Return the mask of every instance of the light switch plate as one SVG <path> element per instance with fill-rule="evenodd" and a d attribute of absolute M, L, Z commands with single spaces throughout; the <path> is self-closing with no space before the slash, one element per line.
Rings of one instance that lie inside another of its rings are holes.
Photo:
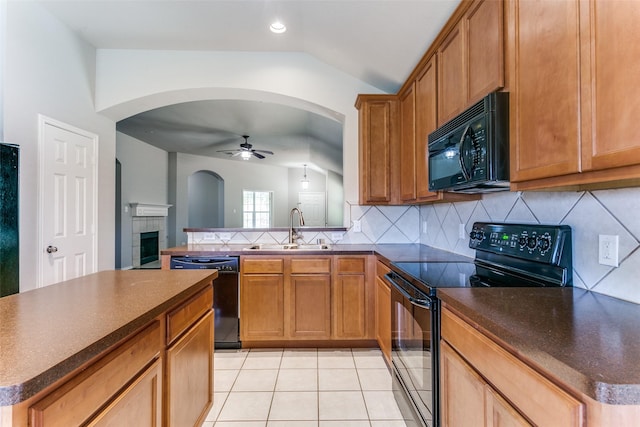
<path fill-rule="evenodd" d="M 465 228 L 465 224 L 461 223 L 459 225 L 459 239 L 464 240 L 468 237 L 467 236 Z"/>
<path fill-rule="evenodd" d="M 353 220 L 353 232 L 357 233 L 362 232 L 361 225 L 361 221 L 359 220 Z"/>
<path fill-rule="evenodd" d="M 619 235 L 599 235 L 599 264 L 606 265 L 615 267 L 619 266 L 618 254 L 619 242 Z"/>

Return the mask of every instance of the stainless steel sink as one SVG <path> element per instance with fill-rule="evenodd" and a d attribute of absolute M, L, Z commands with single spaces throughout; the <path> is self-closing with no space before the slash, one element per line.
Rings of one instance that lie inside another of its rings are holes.
<path fill-rule="evenodd" d="M 330 245 L 324 244 L 257 244 L 244 248 L 244 250 L 253 251 L 265 250 L 278 251 L 293 251 L 316 250 L 327 250 L 331 249 Z"/>

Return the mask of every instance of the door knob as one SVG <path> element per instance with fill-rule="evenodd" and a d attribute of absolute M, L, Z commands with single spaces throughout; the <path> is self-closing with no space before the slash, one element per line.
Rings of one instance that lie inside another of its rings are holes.
<path fill-rule="evenodd" d="M 50 254 L 58 251 L 58 248 L 54 246 L 49 246 L 46 248 L 46 252 Z"/>

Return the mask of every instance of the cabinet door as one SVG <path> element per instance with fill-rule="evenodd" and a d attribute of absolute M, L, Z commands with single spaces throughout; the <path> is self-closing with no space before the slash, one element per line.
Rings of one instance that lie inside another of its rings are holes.
<path fill-rule="evenodd" d="M 90 422 L 86 426 L 91 427 L 108 427 L 139 426 L 158 427 L 162 425 L 162 360 L 157 360 L 147 369 Z"/>
<path fill-rule="evenodd" d="M 400 111 L 400 163 L 402 166 L 400 170 L 400 197 L 403 202 L 408 202 L 415 201 L 416 197 L 416 166 L 415 117 L 415 94 L 414 85 L 412 84 L 401 94 L 399 99 Z"/>
<path fill-rule="evenodd" d="M 484 393 L 485 383 L 481 377 L 444 342 L 441 342 L 440 362 L 441 366 L 441 419 L 444 427 L 485 427 L 485 406 Z"/>
<path fill-rule="evenodd" d="M 397 118 L 397 112 L 396 101 L 387 97 L 376 97 L 372 99 L 361 100 L 356 104 L 359 108 L 360 166 L 360 204 L 388 204 L 394 202 L 393 186 L 392 171 L 395 166 L 392 162 L 398 162 L 393 153 L 393 148 L 396 143 L 393 130 L 394 122 Z"/>
<path fill-rule="evenodd" d="M 327 274 L 322 275 L 292 275 L 290 279 L 290 336 L 294 338 L 304 338 L 329 339 L 331 335 L 331 277 Z"/>
<path fill-rule="evenodd" d="M 599 1 L 591 0 L 580 4 L 581 21 L 582 67 L 583 94 L 581 100 L 583 127 L 583 170 L 599 170 L 628 165 L 640 165 L 640 141 L 637 120 L 640 115 L 640 87 L 637 82 L 640 75 L 640 27 L 637 22 L 640 15 L 640 1 Z"/>
<path fill-rule="evenodd" d="M 376 297 L 375 301 L 376 311 L 376 338 L 379 346 L 388 363 L 391 361 L 391 291 L 388 284 L 379 276 L 376 279 Z"/>
<path fill-rule="evenodd" d="M 488 385 L 485 385 L 486 411 L 486 426 L 507 427 L 530 427 L 531 425 L 519 412 L 504 399 L 492 388 Z"/>
<path fill-rule="evenodd" d="M 511 181 L 515 182 L 563 175 L 580 171 L 579 146 L 579 97 L 580 93 L 578 0 L 554 1 L 521 1 L 508 2 L 508 22 L 510 61 L 510 127 Z"/>
<path fill-rule="evenodd" d="M 437 129 L 437 79 L 436 66 L 437 58 L 435 54 L 426 65 L 422 72 L 418 77 L 416 83 L 416 100 L 415 98 L 416 110 L 415 118 L 416 124 L 416 150 L 415 154 L 416 164 L 416 195 L 419 200 L 429 200 L 438 198 L 438 192 L 431 192 L 428 187 L 429 183 L 428 164 L 428 135 L 432 132 Z"/>
<path fill-rule="evenodd" d="M 171 426 L 194 426 L 201 425 L 212 405 L 213 399 L 213 376 L 214 318 L 212 309 L 166 351 L 166 380 L 167 390 L 165 403 L 166 425 Z"/>
<path fill-rule="evenodd" d="M 337 276 L 334 295 L 334 314 L 336 329 L 336 337 L 341 338 L 366 338 L 367 333 L 366 322 L 366 303 L 365 276 L 362 274 L 342 274 Z"/>
<path fill-rule="evenodd" d="M 464 16 L 466 35 L 467 69 L 468 82 L 467 91 L 467 106 L 479 100 L 489 93 L 504 86 L 504 69 L 503 2 L 495 0 L 475 0 Z"/>
<path fill-rule="evenodd" d="M 275 339 L 284 337 L 284 282 L 283 275 L 246 275 L 242 276 L 241 291 L 241 313 L 240 320 L 241 340 Z"/>
<path fill-rule="evenodd" d="M 462 20 L 449 34 L 437 50 L 438 64 L 438 124 L 439 126 L 445 123 L 463 110 L 466 104 L 467 97 L 465 88 L 467 79 L 466 72 L 466 59 L 463 29 L 464 21 Z"/>

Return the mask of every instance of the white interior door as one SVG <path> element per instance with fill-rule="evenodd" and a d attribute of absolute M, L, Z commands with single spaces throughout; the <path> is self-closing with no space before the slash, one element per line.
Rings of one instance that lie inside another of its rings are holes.
<path fill-rule="evenodd" d="M 326 193 L 322 192 L 299 192 L 299 207 L 303 214 L 306 226 L 319 226 L 324 227 L 326 224 Z"/>
<path fill-rule="evenodd" d="M 92 273 L 96 271 L 96 237 L 95 226 L 97 213 L 96 176 L 96 159 L 97 135 L 92 134 L 45 117 L 41 116 L 39 145 L 40 153 L 40 204 L 39 208 L 40 240 L 40 270 L 38 286 L 44 286 Z"/>

